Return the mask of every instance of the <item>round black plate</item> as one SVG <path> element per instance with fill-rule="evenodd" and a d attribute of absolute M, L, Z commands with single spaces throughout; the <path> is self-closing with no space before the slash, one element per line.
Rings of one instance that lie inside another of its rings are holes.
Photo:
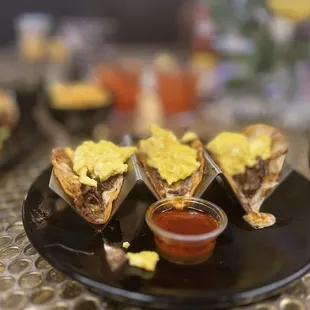
<path fill-rule="evenodd" d="M 240 217 L 240 210 L 228 200 L 220 187 L 206 195 L 226 210 L 229 218 L 229 225 L 218 241 L 214 255 L 208 262 L 197 266 L 183 267 L 171 264 L 161 259 L 153 275 L 130 267 L 126 264 L 114 271 L 108 262 L 112 252 L 103 246 L 107 243 L 114 244 L 114 248 L 122 243 L 123 229 L 134 228 L 136 223 L 123 221 L 136 208 L 136 201 L 140 199 L 142 192 L 138 190 L 131 193 L 121 208 L 123 213 L 117 213 L 103 233 L 99 235 L 53 192 L 48 188 L 51 168 L 47 168 L 36 180 L 30 189 L 23 206 L 23 219 L 26 232 L 35 249 L 53 266 L 69 276 L 84 284 L 95 293 L 123 302 L 157 308 L 174 309 L 188 309 L 230 307 L 253 302 L 279 293 L 308 271 L 310 266 L 310 231 L 309 227 L 310 209 L 310 182 L 305 178 L 296 172 L 292 172 L 269 198 L 264 205 L 263 211 L 269 211 L 276 215 L 278 222 L 274 227 L 256 231 L 249 228 Z M 131 245 L 130 251 L 150 250 L 154 248 L 152 236 L 145 224 L 138 233 Z"/>

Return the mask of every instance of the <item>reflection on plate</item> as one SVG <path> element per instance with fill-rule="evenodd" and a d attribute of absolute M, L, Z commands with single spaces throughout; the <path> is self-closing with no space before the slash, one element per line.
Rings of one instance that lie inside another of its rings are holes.
<path fill-rule="evenodd" d="M 142 212 L 145 206 L 153 202 L 155 198 L 142 187 L 131 192 L 102 234 L 98 234 L 71 209 L 62 199 L 49 189 L 51 166 L 39 176 L 30 189 L 23 206 L 23 219 L 26 233 L 36 250 L 50 263 L 59 270 L 84 284 L 97 294 L 127 303 L 165 309 L 191 309 L 223 307 L 232 307 L 257 301 L 280 292 L 310 269 L 310 234 L 309 229 L 310 207 L 310 182 L 298 173 L 293 171 L 267 200 L 262 208 L 263 211 L 272 212 L 278 219 L 276 224 L 272 227 L 257 231 L 249 227 L 241 218 L 237 207 L 231 203 L 220 185 L 214 183 L 203 197 L 219 205 L 228 215 L 229 223 L 226 230 L 219 238 L 214 254 L 208 262 L 199 265 L 182 267 L 160 260 L 153 274 L 138 272 L 124 262 L 121 251 L 137 252 L 144 250 L 155 250 L 152 235 L 145 223 L 135 221 L 137 212 Z M 121 249 L 123 241 L 129 241 L 131 246 L 127 249 Z"/>

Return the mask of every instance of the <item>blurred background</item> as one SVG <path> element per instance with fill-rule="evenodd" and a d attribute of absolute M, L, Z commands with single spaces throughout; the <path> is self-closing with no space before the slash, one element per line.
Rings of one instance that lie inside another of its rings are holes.
<path fill-rule="evenodd" d="M 119 143 L 125 133 L 141 138 L 148 134 L 148 125 L 154 123 L 173 130 L 180 135 L 189 128 L 197 133 L 204 142 L 223 130 L 237 131 L 249 123 L 262 122 L 279 127 L 289 140 L 288 162 L 299 172 L 310 178 L 309 160 L 310 122 L 310 0 L 49 0 L 1 0 L 0 5 L 0 240 L 0 308 L 21 308 L 29 300 L 41 308 L 48 302 L 54 303 L 52 309 L 95 309 L 97 304 L 75 283 L 65 282 L 64 276 L 44 261 L 28 243 L 21 220 L 21 205 L 33 181 L 50 165 L 51 149 L 56 146 L 76 146 L 85 139 L 108 139 Z M 309 292 L 309 274 L 302 284 L 287 292 L 279 305 L 281 309 L 302 309 L 307 307 L 299 304 Z M 39 207 L 34 216 L 44 220 L 39 224 L 44 227 L 49 211 Z M 254 308 L 259 309 L 275 309 L 269 302 Z M 41 197 L 34 186 L 32 193 Z M 44 287 L 38 287 L 42 281 Z"/>
<path fill-rule="evenodd" d="M 113 0 L 72 0 L 62 1 L 14 0 L 0 5 L 0 87 L 7 91 L 13 91 L 21 112 L 20 119 L 32 118 L 40 124 L 40 129 L 58 144 L 71 143 L 73 137 L 98 139 L 103 138 L 119 139 L 126 132 L 140 137 L 148 134 L 148 124 L 154 123 L 179 131 L 192 128 L 205 139 L 224 129 L 236 130 L 247 123 L 260 121 L 273 124 L 290 133 L 307 134 L 310 126 L 310 0 L 168 0 L 133 0 L 129 1 Z"/>

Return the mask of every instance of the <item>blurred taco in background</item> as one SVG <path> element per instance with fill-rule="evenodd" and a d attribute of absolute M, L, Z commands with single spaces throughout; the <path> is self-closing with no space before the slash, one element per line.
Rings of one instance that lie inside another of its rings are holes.
<path fill-rule="evenodd" d="M 0 90 L 0 149 L 2 148 L 5 141 L 9 138 L 12 133 L 13 130 L 16 126 L 19 120 L 20 115 L 18 106 L 17 104 L 13 98 L 8 92 L 4 90 Z"/>

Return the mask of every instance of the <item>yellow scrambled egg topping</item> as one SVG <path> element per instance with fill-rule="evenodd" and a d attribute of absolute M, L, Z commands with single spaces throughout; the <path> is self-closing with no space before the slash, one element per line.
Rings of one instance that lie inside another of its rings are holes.
<path fill-rule="evenodd" d="M 100 142 L 96 143 L 92 141 L 86 141 L 79 146 L 75 151 L 73 155 L 73 169 L 80 177 L 80 182 L 86 185 L 93 186 L 97 186 L 97 182 L 94 178 L 98 178 L 102 181 L 105 181 L 115 175 L 127 172 L 128 166 L 125 162 L 136 152 L 136 147 L 120 147 L 108 141 L 102 140 Z"/>
<path fill-rule="evenodd" d="M 184 143 L 188 143 L 194 140 L 198 139 L 198 138 L 197 134 L 191 131 L 187 131 L 183 136 L 181 139 L 181 142 Z"/>
<path fill-rule="evenodd" d="M 224 173 L 231 175 L 234 175 L 244 173 L 246 167 L 253 167 L 257 162 L 259 156 L 263 161 L 271 157 L 271 138 L 266 135 L 262 134 L 250 139 L 240 133 L 222 132 L 206 145 L 207 149 L 216 157 L 219 164 Z"/>
<path fill-rule="evenodd" d="M 147 154 L 147 164 L 151 167 L 157 169 L 158 172 L 162 179 L 166 180 L 169 185 L 188 177 L 199 168 L 200 164 L 197 158 L 197 150 L 187 145 L 181 143 L 175 135 L 170 131 L 162 129 L 155 125 L 151 125 L 150 130 L 152 135 L 149 139 L 141 140 L 140 145 L 141 151 Z"/>
<path fill-rule="evenodd" d="M 154 271 L 159 260 L 159 256 L 156 252 L 152 251 L 141 251 L 143 252 L 133 253 L 129 252 L 128 251 L 127 256 L 129 260 L 129 265 L 135 267 L 141 268 L 146 270 L 149 271 Z"/>

